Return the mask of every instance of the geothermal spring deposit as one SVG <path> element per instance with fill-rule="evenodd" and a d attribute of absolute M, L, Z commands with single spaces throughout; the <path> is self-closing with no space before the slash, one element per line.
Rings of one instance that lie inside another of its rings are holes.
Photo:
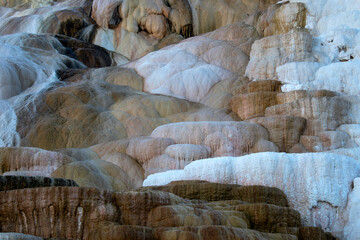
<path fill-rule="evenodd" d="M 0 239 L 33 240 L 52 239 L 129 240 L 360 240 L 360 0 L 31 0 L 0 0 Z"/>

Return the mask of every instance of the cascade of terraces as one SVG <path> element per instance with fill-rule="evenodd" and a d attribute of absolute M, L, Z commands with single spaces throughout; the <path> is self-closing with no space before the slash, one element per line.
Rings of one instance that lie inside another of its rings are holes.
<path fill-rule="evenodd" d="M 0 0 L 0 239 L 33 240 L 53 239 L 156 240 L 360 240 L 360 0 L 66 0 Z"/>

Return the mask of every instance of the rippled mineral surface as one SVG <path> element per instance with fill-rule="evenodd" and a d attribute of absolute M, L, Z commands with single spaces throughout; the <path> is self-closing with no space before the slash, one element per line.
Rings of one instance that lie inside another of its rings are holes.
<path fill-rule="evenodd" d="M 158 240 L 360 240 L 360 0 L 69 0 L 0 0 L 0 239 L 35 240 L 47 239 Z"/>

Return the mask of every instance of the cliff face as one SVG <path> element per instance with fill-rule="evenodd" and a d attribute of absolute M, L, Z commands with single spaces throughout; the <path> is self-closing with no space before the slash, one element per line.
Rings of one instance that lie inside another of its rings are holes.
<path fill-rule="evenodd" d="M 32 238 L 98 239 L 331 239 L 329 232 L 341 239 L 359 240 L 359 190 L 356 178 L 360 177 L 359 153 L 360 149 L 360 2 L 352 0 L 288 0 L 226 0 L 58 0 L 0 0 L 0 172 L 1 176 L 0 231 L 4 239 L 28 239 Z M 53 225 L 45 224 L 49 218 Z M 214 184 L 192 180 L 210 181 Z"/>

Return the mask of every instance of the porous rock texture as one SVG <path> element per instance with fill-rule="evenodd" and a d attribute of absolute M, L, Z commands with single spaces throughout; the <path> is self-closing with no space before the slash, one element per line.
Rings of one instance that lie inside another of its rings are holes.
<path fill-rule="evenodd" d="M 360 35 L 360 3 L 353 0 L 103 0 L 0 0 L 0 177 L 7 180 L 2 185 L 0 213 L 0 239 L 58 238 L 64 239 L 332 239 L 329 231 L 340 239 L 358 240 L 358 184 L 354 179 L 359 177 L 360 94 L 359 81 Z M 174 180 L 190 180 L 147 189 L 134 190 L 144 185 L 165 185 Z M 197 182 L 193 180 L 206 180 L 218 183 Z"/>

